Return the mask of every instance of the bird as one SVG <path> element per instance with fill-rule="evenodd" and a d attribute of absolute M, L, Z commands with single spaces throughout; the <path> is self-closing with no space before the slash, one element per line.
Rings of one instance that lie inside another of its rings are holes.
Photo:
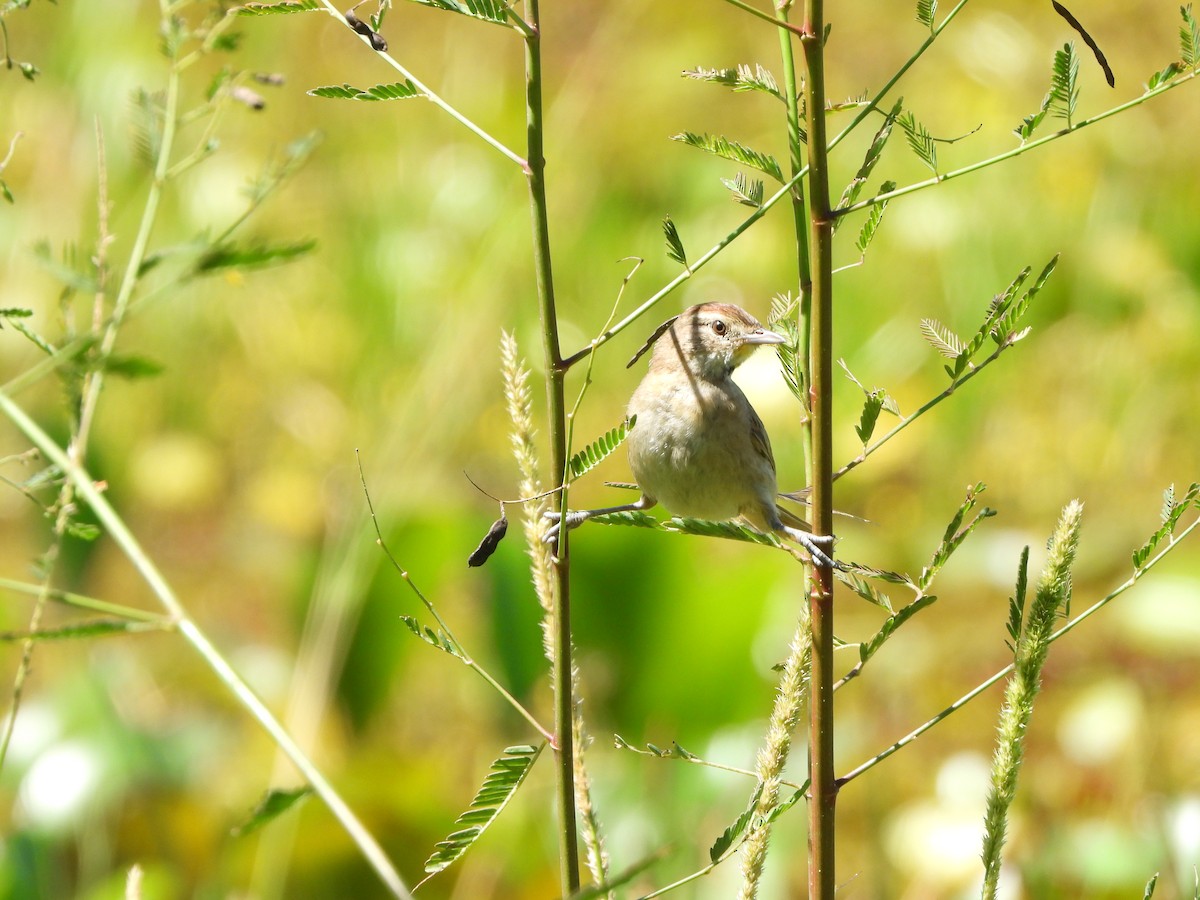
<path fill-rule="evenodd" d="M 649 369 L 631 397 L 627 413 L 633 424 L 626 439 L 629 465 L 642 495 L 638 501 L 625 505 L 567 512 L 565 523 L 568 530 L 595 516 L 608 513 L 647 510 L 660 503 L 674 515 L 713 521 L 740 520 L 762 533 L 774 533 L 799 543 L 818 565 L 836 566 L 829 554 L 833 536 L 813 536 L 807 523 L 779 505 L 775 463 L 767 431 L 747 397 L 730 376 L 759 346 L 784 344 L 786 337 L 768 329 L 740 306 L 712 301 L 690 307 L 656 330 L 630 362 L 630 367 L 650 348 Z M 560 525 L 558 513 L 546 513 L 555 524 L 547 533 L 547 542 L 555 540 Z"/>

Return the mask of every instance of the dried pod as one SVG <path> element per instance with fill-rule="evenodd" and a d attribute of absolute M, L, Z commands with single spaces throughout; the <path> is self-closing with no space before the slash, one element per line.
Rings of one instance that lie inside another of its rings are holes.
<path fill-rule="evenodd" d="M 473 567 L 482 566 L 496 550 L 500 542 L 506 534 L 508 523 L 507 517 L 503 514 L 491 526 L 488 532 L 477 547 L 468 558 L 468 566 Z"/>

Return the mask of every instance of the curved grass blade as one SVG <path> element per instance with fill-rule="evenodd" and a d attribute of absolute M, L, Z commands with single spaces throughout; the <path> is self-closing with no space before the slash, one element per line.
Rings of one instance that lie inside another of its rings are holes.
<path fill-rule="evenodd" d="M 313 792 L 311 787 L 305 786 L 297 789 L 289 790 L 272 789 L 267 791 L 245 821 L 231 829 L 231 834 L 235 837 L 242 837 L 264 826 Z"/>
<path fill-rule="evenodd" d="M 461 857 L 495 820 L 520 786 L 545 746 L 544 741 L 540 746 L 518 745 L 506 748 L 501 756 L 493 762 L 489 772 L 468 808 L 455 820 L 455 825 L 462 826 L 436 845 L 433 853 L 423 866 L 427 875 L 417 887 Z"/>

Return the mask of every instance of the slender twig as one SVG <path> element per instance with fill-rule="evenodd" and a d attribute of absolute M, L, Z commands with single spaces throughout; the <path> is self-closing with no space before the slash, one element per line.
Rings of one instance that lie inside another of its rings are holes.
<path fill-rule="evenodd" d="M 952 395 L 960 388 L 998 358 L 1002 352 L 1015 345 L 1007 341 L 998 346 L 991 354 L 954 381 L 944 390 L 932 398 L 908 416 L 904 417 L 891 429 L 834 472 L 833 477 L 836 481 L 861 464 L 871 455 L 915 421 Z"/>
<path fill-rule="evenodd" d="M 1081 120 L 1068 129 L 1062 129 L 1035 140 L 1031 140 L 1005 152 L 954 170 L 865 199 L 834 211 L 834 216 L 842 216 L 873 205 L 922 190 L 963 175 L 984 169 L 1013 158 L 1079 131 L 1088 126 L 1122 113 L 1193 79 L 1200 73 L 1194 71 L 1168 82 L 1162 86 L 1086 119 Z"/>
<path fill-rule="evenodd" d="M 382 532 L 366 482 L 360 458 L 358 464 L 360 479 L 369 514 L 376 536 L 376 542 L 401 578 L 435 619 L 441 629 L 457 651 L 454 655 L 486 681 L 494 689 L 553 746 L 555 742 L 554 737 L 524 706 L 466 651 L 464 646 L 430 600 L 413 580 L 408 571 L 398 560 L 387 545 Z"/>
<path fill-rule="evenodd" d="M 528 171 L 528 162 L 506 146 L 455 108 L 417 78 L 398 61 L 387 52 L 372 51 L 414 85 L 427 99 L 488 144 L 521 167 L 523 171 Z M 341 12 L 328 0 L 321 0 L 326 12 L 348 28 L 350 27 Z M 370 38 L 364 35 L 357 35 L 360 41 L 371 47 Z M 532 31 L 527 34 L 521 29 L 517 28 L 525 37 L 527 41 L 537 36 Z"/>
<path fill-rule="evenodd" d="M 717 762 L 703 758 L 689 752 L 687 755 L 672 753 L 657 753 L 652 750 L 640 748 L 626 742 L 622 738 L 622 743 L 618 745 L 618 749 L 629 751 L 633 753 L 655 759 L 665 760 L 669 759 L 678 760 L 699 766 L 737 774 L 752 778 L 759 777 L 755 771 L 745 768 Z M 803 785 L 784 779 L 780 779 L 779 784 L 788 786 L 796 790 L 802 790 L 807 788 L 807 781 Z"/>
<path fill-rule="evenodd" d="M 864 773 L 916 739 L 1011 673 L 1014 667 L 1010 664 L 976 686 L 933 717 L 878 754 L 838 778 L 838 784 L 843 785 Z M 1176 536 L 1170 544 L 1149 560 L 1131 576 L 1083 612 L 1069 621 L 1051 635 L 1049 639 L 1051 643 L 1064 636 L 1088 618 L 1129 589 L 1173 550 L 1194 530 L 1200 525 L 1200 517 Z"/>
<path fill-rule="evenodd" d="M 175 620 L 179 631 L 250 714 L 267 732 L 288 757 L 341 824 L 394 897 L 411 898 L 409 890 L 381 847 L 321 772 L 294 741 L 291 736 L 190 616 L 161 573 L 83 467 L 75 462 L 4 392 L 0 392 L 0 409 L 48 459 L 60 468 L 151 589 L 170 617 Z"/>
<path fill-rule="evenodd" d="M 798 36 L 804 35 L 801 28 L 790 23 L 784 18 L 765 12 L 741 0 L 724 0 L 728 3 L 756 17 L 773 24 Z"/>

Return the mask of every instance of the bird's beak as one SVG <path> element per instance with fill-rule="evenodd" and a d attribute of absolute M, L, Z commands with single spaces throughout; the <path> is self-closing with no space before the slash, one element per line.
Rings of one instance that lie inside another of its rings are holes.
<path fill-rule="evenodd" d="M 744 344 L 755 345 L 780 344 L 787 343 L 787 338 L 779 333 L 760 328 L 758 330 L 745 334 L 743 340 Z"/>

